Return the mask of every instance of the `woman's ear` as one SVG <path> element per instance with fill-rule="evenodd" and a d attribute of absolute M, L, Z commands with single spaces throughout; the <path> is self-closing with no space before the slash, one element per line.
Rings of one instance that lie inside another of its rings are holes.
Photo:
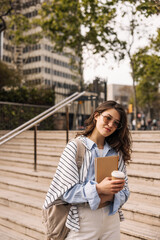
<path fill-rule="evenodd" d="M 98 120 L 97 119 L 100 114 L 97 112 L 94 114 L 94 120 Z"/>

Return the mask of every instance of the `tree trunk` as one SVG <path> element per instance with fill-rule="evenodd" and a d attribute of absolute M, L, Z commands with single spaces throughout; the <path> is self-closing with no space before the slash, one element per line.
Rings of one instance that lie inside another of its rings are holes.
<path fill-rule="evenodd" d="M 135 126 L 135 130 L 137 130 L 137 105 L 136 90 L 136 84 L 134 70 L 134 65 L 130 55 L 130 53 L 128 53 L 130 61 L 131 69 L 132 70 L 131 74 L 133 82 L 133 90 L 134 104 L 134 108 L 133 106 L 134 112 Z"/>

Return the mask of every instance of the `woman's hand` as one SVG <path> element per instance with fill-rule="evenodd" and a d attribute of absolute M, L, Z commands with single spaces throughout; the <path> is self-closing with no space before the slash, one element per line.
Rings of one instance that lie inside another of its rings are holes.
<path fill-rule="evenodd" d="M 109 195 L 107 194 L 111 195 L 109 194 L 115 194 L 122 190 L 124 186 L 125 182 L 125 180 L 124 179 L 120 180 L 112 180 L 112 178 L 111 177 L 107 177 L 95 186 L 97 187 L 96 188 L 99 195 L 102 194 Z"/>

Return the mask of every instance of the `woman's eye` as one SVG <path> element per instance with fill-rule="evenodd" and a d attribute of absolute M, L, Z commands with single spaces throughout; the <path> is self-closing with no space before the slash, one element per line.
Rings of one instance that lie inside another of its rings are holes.
<path fill-rule="evenodd" d="M 106 118 L 109 122 L 112 118 L 110 116 L 106 116 Z"/>
<path fill-rule="evenodd" d="M 118 124 L 120 123 L 115 121 L 114 123 L 116 126 L 120 125 Z"/>

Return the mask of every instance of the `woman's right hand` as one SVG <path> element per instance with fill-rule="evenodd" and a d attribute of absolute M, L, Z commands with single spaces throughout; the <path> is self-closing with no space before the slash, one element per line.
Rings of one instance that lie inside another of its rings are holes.
<path fill-rule="evenodd" d="M 115 194 L 122 190 L 124 186 L 125 182 L 125 180 L 124 179 L 120 180 L 112 180 L 112 178 L 110 177 L 105 177 L 107 178 L 103 179 L 100 183 L 96 184 L 96 189 L 99 195 L 102 194 Z"/>

